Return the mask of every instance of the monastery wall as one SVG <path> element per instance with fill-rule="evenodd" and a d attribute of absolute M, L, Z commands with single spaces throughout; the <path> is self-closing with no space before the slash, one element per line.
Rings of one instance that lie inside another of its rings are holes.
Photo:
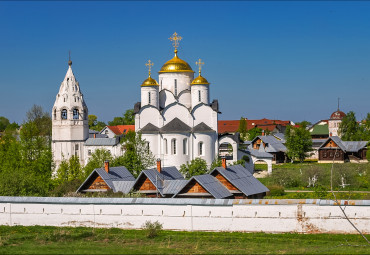
<path fill-rule="evenodd" d="M 193 199 L 104 198 L 68 198 L 0 197 L 0 225 L 21 225 L 28 226 L 32 225 L 51 226 L 79 226 L 104 228 L 113 227 L 128 229 L 139 229 L 146 220 L 157 221 L 163 224 L 163 229 L 174 230 L 197 231 L 230 231 L 283 233 L 288 232 L 313 233 L 357 233 L 343 215 L 339 207 L 329 200 L 263 200 Z M 357 201 L 341 201 L 349 218 L 364 233 L 370 234 L 370 200 L 359 200 Z"/>

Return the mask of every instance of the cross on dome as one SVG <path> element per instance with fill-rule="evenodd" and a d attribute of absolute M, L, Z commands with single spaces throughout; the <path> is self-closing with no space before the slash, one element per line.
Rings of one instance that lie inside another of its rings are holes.
<path fill-rule="evenodd" d="M 204 66 L 204 62 L 202 62 L 200 58 L 199 59 L 196 63 L 197 66 L 198 64 L 199 70 L 199 74 L 201 74 L 201 69 L 203 64 Z"/>
<path fill-rule="evenodd" d="M 152 62 L 150 61 L 152 60 L 148 60 L 148 63 L 144 64 L 148 67 L 149 77 L 151 74 L 151 67 L 155 64 Z"/>
<path fill-rule="evenodd" d="M 175 52 L 177 52 L 177 49 L 179 45 L 179 41 L 183 40 L 182 39 L 182 38 L 183 37 L 179 36 L 178 35 L 176 32 L 172 35 L 173 36 L 168 39 L 171 40 L 174 48 L 175 48 Z"/>

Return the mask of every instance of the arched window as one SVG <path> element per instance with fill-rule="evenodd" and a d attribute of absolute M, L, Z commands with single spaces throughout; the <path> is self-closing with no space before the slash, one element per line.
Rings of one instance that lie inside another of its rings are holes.
<path fill-rule="evenodd" d="M 63 119 L 67 119 L 67 111 L 68 110 L 64 109 L 61 111 L 61 117 L 62 121 Z"/>
<path fill-rule="evenodd" d="M 73 112 L 73 119 L 76 119 L 74 120 L 79 119 L 79 110 L 78 109 L 74 109 Z"/>
<path fill-rule="evenodd" d="M 174 82 L 174 91 L 176 97 L 177 95 L 177 79 L 175 79 Z"/>
<path fill-rule="evenodd" d="M 151 94 L 152 93 L 148 92 L 148 103 L 151 104 Z"/>
<path fill-rule="evenodd" d="M 88 114 L 87 116 L 87 111 L 88 110 L 84 109 L 84 116 L 83 116 L 85 121 L 86 119 L 87 121 Z"/>
<path fill-rule="evenodd" d="M 183 139 L 183 154 L 186 155 L 187 155 L 187 138 Z"/>
<path fill-rule="evenodd" d="M 199 156 L 203 155 L 204 151 L 203 144 L 203 142 L 199 142 L 198 149 L 198 154 Z"/>
<path fill-rule="evenodd" d="M 167 154 L 168 154 L 168 147 L 167 140 L 165 137 L 164 142 L 164 153 Z"/>
<path fill-rule="evenodd" d="M 201 92 L 202 91 L 198 90 L 198 101 L 201 102 Z"/>
<path fill-rule="evenodd" d="M 171 142 L 171 154 L 175 155 L 176 153 L 176 148 L 177 150 L 176 145 L 176 139 L 172 139 Z"/>
<path fill-rule="evenodd" d="M 56 109 L 54 109 L 54 114 L 53 115 L 55 121 L 57 117 L 56 114 Z"/>

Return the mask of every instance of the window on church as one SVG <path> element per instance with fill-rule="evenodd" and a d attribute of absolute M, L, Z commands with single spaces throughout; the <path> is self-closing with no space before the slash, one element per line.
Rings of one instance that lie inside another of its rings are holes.
<path fill-rule="evenodd" d="M 74 109 L 73 112 L 73 119 L 79 119 L 79 113 L 78 109 Z"/>
<path fill-rule="evenodd" d="M 162 140 L 164 141 L 164 153 L 167 154 L 168 154 L 168 148 L 167 139 Z"/>
<path fill-rule="evenodd" d="M 187 155 L 187 139 L 185 139 L 187 138 L 183 139 L 183 154 L 186 155 Z"/>
<path fill-rule="evenodd" d="M 199 89 L 198 94 L 198 99 L 200 103 L 201 101 L 201 91 Z"/>
<path fill-rule="evenodd" d="M 91 156 L 92 153 L 91 150 L 88 150 L 88 156 Z"/>
<path fill-rule="evenodd" d="M 176 97 L 177 95 L 177 79 L 175 79 L 174 82 L 174 91 Z"/>
<path fill-rule="evenodd" d="M 151 104 L 151 94 L 152 93 L 148 92 L 148 103 Z"/>
<path fill-rule="evenodd" d="M 54 120 L 56 120 L 56 109 L 54 109 Z"/>
<path fill-rule="evenodd" d="M 172 139 L 171 144 L 171 154 L 175 155 L 176 153 L 176 148 L 177 150 L 176 145 L 176 139 Z"/>
<path fill-rule="evenodd" d="M 78 151 L 79 149 L 79 145 L 77 144 L 75 144 L 75 150 Z"/>
<path fill-rule="evenodd" d="M 198 154 L 199 156 L 203 155 L 204 150 L 203 146 L 203 142 L 199 142 L 198 150 Z"/>
<path fill-rule="evenodd" d="M 63 119 L 67 119 L 67 110 L 65 109 L 64 108 L 61 112 L 61 118 Z"/>
<path fill-rule="evenodd" d="M 150 143 L 148 141 L 146 145 L 147 145 L 147 151 L 149 154 L 150 150 Z"/>

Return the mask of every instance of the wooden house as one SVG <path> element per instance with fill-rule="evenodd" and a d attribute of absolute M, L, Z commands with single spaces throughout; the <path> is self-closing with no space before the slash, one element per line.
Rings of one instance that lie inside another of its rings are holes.
<path fill-rule="evenodd" d="M 121 192 L 125 194 L 130 192 L 135 181 L 134 177 L 126 168 L 122 166 L 118 167 L 109 167 L 109 161 L 106 161 L 104 167 L 105 168 L 98 168 L 93 170 L 92 172 L 83 183 L 77 190 L 76 192 L 105 192 L 109 190 L 113 190 L 113 192 Z"/>
<path fill-rule="evenodd" d="M 334 161 L 339 163 L 344 162 L 367 162 L 366 156 L 367 148 L 367 141 L 343 141 L 337 136 L 331 136 L 319 147 L 318 151 L 319 159 L 319 163 L 329 163 Z"/>
<path fill-rule="evenodd" d="M 264 150 L 263 151 L 272 155 L 272 163 L 284 163 L 286 160 L 286 153 L 287 149 L 285 145 L 284 144 L 285 140 L 282 138 L 276 137 L 278 136 L 270 135 L 265 136 L 261 135 L 263 136 L 258 136 L 254 139 L 252 141 L 248 148 L 251 151 L 260 151 L 260 147 L 263 146 Z"/>

